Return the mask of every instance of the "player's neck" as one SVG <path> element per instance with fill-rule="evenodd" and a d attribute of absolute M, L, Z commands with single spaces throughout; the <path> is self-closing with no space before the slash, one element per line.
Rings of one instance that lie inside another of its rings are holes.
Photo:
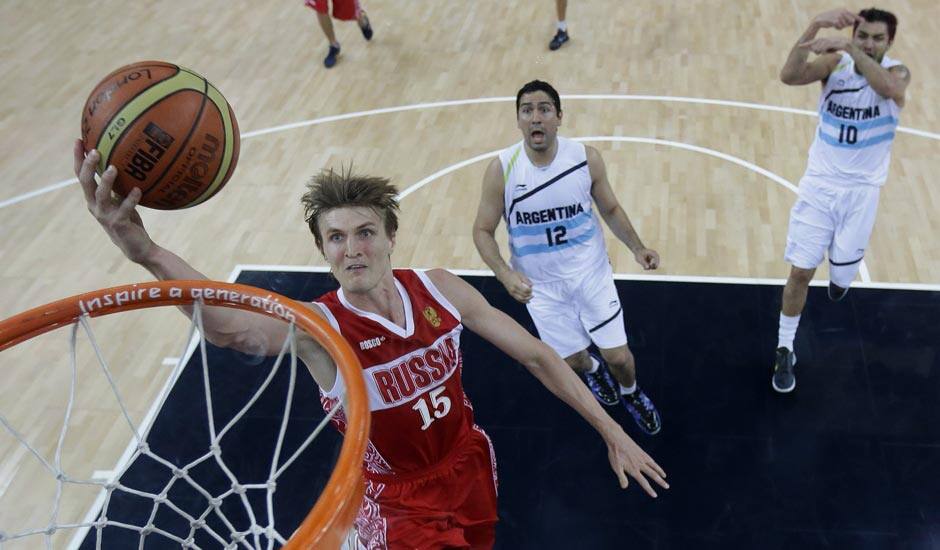
<path fill-rule="evenodd" d="M 550 165 L 556 157 L 559 145 L 558 139 L 556 138 L 550 147 L 542 151 L 536 151 L 532 149 L 526 143 L 524 146 L 526 154 L 532 164 L 538 167 L 544 167 Z"/>
<path fill-rule="evenodd" d="M 406 320 L 404 310 L 404 303 L 400 295 L 391 271 L 389 271 L 379 282 L 375 287 L 363 292 L 348 292 L 344 290 L 344 295 L 349 304 L 359 309 L 382 317 L 405 329 Z"/>

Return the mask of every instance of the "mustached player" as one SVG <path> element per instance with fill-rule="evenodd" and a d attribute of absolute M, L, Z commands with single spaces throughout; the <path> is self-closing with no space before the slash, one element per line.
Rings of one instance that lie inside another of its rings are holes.
<path fill-rule="evenodd" d="M 643 269 L 656 269 L 660 260 L 657 252 L 644 246 L 612 190 L 601 155 L 596 149 L 556 135 L 563 117 L 559 95 L 550 84 L 537 80 L 525 84 L 517 93 L 517 123 L 524 140 L 504 150 L 490 165 L 485 175 L 480 205 L 474 227 L 474 241 L 481 256 L 515 300 L 525 303 L 542 340 L 549 344 L 574 370 L 582 374 L 597 400 L 606 405 L 622 403 L 643 431 L 651 435 L 661 431 L 660 412 L 636 383 L 635 361 L 627 342 L 621 304 L 617 293 L 600 223 L 594 205 L 616 237 L 628 246 Z M 503 260 L 493 234 L 501 219 L 506 222 L 511 252 L 511 267 Z M 591 342 L 599 348 L 600 357 L 587 352 Z"/>

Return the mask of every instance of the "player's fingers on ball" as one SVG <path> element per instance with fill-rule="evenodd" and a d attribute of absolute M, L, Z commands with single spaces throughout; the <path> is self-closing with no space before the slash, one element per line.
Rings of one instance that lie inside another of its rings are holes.
<path fill-rule="evenodd" d="M 85 158 L 84 148 L 83 143 L 81 139 L 76 139 L 73 145 L 73 171 L 77 177 L 78 176 Z"/>
<path fill-rule="evenodd" d="M 85 156 L 81 163 L 80 169 L 78 171 L 77 175 L 80 181 L 83 185 L 87 183 L 93 185 L 95 184 L 94 175 L 98 157 L 97 152 L 93 151 L 86 156 Z"/>
<path fill-rule="evenodd" d="M 97 185 L 93 178 L 88 179 L 79 177 L 79 183 L 86 201 L 86 204 L 91 211 L 94 207 L 96 202 L 96 193 Z"/>
<path fill-rule="evenodd" d="M 96 196 L 100 204 L 111 204 L 111 193 L 117 173 L 117 169 L 112 165 L 105 170 L 101 177 Z"/>
<path fill-rule="evenodd" d="M 122 216 L 129 216 L 137 206 L 142 195 L 142 194 L 139 188 L 135 187 L 131 191 L 123 200 L 120 205 L 119 212 Z"/>

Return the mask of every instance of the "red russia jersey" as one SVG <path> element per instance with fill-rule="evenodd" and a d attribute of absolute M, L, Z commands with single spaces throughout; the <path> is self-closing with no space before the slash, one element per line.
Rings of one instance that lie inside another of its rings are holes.
<path fill-rule="evenodd" d="M 335 328 L 353 348 L 362 366 L 371 412 L 371 431 L 365 459 L 367 474 L 394 475 L 419 473 L 441 462 L 467 437 L 474 424 L 471 404 L 464 393 L 461 379 L 462 359 L 459 346 L 462 327 L 458 311 L 437 289 L 424 273 L 411 270 L 393 270 L 395 282 L 404 304 L 406 327 L 401 327 L 382 317 L 356 308 L 345 299 L 342 289 L 325 294 L 316 301 Z M 321 390 L 321 401 L 327 413 L 337 406 L 345 388 L 338 372 L 336 385 L 329 391 Z M 341 433 L 345 428 L 345 418 L 341 410 L 332 420 Z"/>

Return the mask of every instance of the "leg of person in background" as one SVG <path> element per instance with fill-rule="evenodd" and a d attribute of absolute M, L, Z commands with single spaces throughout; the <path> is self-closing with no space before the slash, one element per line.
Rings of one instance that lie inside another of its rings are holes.
<path fill-rule="evenodd" d="M 340 45 L 336 38 L 330 13 L 316 12 L 318 22 L 325 35 L 329 42 L 329 50 L 324 62 L 325 67 L 330 68 L 336 64 L 338 56 L 340 52 Z"/>
<path fill-rule="evenodd" d="M 373 34 L 373 30 L 368 17 L 365 11 L 360 9 L 357 18 L 357 22 L 359 26 L 364 38 L 368 41 L 372 39 Z"/>
<path fill-rule="evenodd" d="M 558 19 L 557 27 L 557 31 L 549 45 L 550 50 L 558 50 L 563 44 L 569 40 L 566 22 L 566 16 L 567 0 L 555 0 L 556 6 L 556 11 Z"/>

